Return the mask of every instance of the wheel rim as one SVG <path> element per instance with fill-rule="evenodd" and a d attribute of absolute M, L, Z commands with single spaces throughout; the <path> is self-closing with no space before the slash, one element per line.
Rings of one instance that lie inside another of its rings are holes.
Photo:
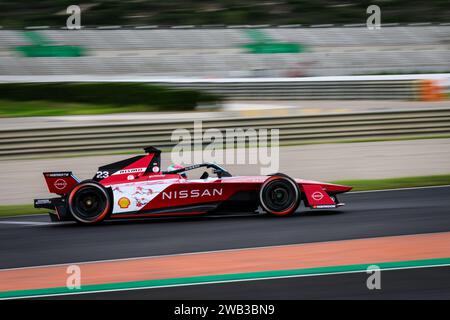
<path fill-rule="evenodd" d="M 91 184 L 86 185 L 82 185 L 78 188 L 73 191 L 69 200 L 70 208 L 72 213 L 76 219 L 82 222 L 90 223 L 98 221 L 102 219 L 106 214 L 109 209 L 108 198 L 106 192 L 98 186 Z"/>
<path fill-rule="evenodd" d="M 277 178 L 268 182 L 263 188 L 261 192 L 261 203 L 266 211 L 274 214 L 281 215 L 288 214 L 292 212 L 298 202 L 298 190 L 289 179 Z"/>

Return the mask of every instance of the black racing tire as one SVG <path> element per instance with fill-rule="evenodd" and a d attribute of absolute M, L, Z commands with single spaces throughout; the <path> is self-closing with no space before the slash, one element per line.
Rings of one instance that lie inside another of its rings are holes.
<path fill-rule="evenodd" d="M 301 193 L 297 183 L 291 178 L 283 174 L 275 174 L 270 176 L 263 184 L 261 187 L 259 195 L 260 204 L 263 210 L 272 215 L 280 217 L 281 216 L 288 216 L 294 214 L 301 202 Z"/>
<path fill-rule="evenodd" d="M 91 180 L 86 180 L 75 186 L 68 196 L 68 208 L 74 219 L 81 224 L 95 224 L 101 222 L 108 216 L 111 211 L 112 206 L 111 197 L 108 191 L 100 184 Z"/>

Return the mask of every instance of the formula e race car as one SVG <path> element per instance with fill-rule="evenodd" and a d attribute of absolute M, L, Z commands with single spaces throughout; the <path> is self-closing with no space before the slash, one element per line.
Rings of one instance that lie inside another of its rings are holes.
<path fill-rule="evenodd" d="M 337 200 L 337 194 L 349 191 L 351 187 L 292 178 L 280 173 L 267 176 L 233 176 L 223 168 L 213 163 L 203 163 L 167 171 L 161 171 L 160 158 L 161 151 L 153 147 L 144 148 L 146 155 L 141 155 L 100 167 L 92 180 L 79 181 L 71 172 L 45 172 L 44 175 L 49 191 L 60 196 L 55 198 L 34 200 L 34 208 L 49 208 L 51 221 L 75 221 L 85 224 L 94 224 L 106 219 L 193 215 L 210 214 L 224 214 L 236 212 L 259 214 L 263 212 L 276 216 L 284 216 L 293 215 L 302 200 L 307 208 L 334 208 L 344 205 Z M 193 169 L 206 168 L 199 179 L 187 179 L 187 173 Z M 208 171 L 212 171 L 214 177 L 210 177 Z"/>

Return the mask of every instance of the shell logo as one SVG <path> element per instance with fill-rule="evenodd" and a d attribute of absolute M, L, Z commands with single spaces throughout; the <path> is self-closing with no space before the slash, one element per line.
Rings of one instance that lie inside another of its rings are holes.
<path fill-rule="evenodd" d="M 131 203 L 131 202 L 128 198 L 124 197 L 122 197 L 118 200 L 118 204 L 120 208 L 125 209 L 129 207 Z"/>

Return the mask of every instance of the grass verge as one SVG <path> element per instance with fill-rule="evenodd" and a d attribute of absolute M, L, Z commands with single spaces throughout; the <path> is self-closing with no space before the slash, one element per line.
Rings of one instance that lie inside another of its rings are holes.
<path fill-rule="evenodd" d="M 334 183 L 346 185 L 353 186 L 353 191 L 382 190 L 387 189 L 405 188 L 412 187 L 435 186 L 442 185 L 450 185 L 450 174 L 446 175 L 420 176 L 415 177 L 399 178 L 384 179 L 364 180 L 344 180 L 334 181 Z"/>
<path fill-rule="evenodd" d="M 162 86 L 139 83 L 11 83 L 0 83 L 0 117 L 37 116 L 73 115 L 82 114 L 99 114 L 158 111 L 192 111 L 199 105 L 214 105 L 222 100 L 216 95 L 196 90 L 167 88 Z"/>
<path fill-rule="evenodd" d="M 0 117 L 23 117 L 46 116 L 86 115 L 121 113 L 140 112 L 159 111 L 159 107 L 144 105 L 130 105 L 126 106 L 106 105 L 101 105 L 82 103 L 70 103 L 47 101 L 18 101 L 0 100 Z"/>
<path fill-rule="evenodd" d="M 13 216 L 25 215 L 34 214 L 39 214 L 46 213 L 49 211 L 45 209 L 35 209 L 32 204 L 25 204 L 23 205 L 0 205 L 0 217 Z"/>
<path fill-rule="evenodd" d="M 364 180 L 346 180 L 332 181 L 334 183 L 352 186 L 354 187 L 353 191 L 381 190 L 386 189 L 391 189 L 413 187 L 433 186 L 446 185 L 450 185 L 450 174 L 446 175 L 442 175 L 424 176 L 401 178 L 384 179 Z M 35 209 L 32 204 L 27 204 L 23 205 L 0 205 L 0 217 L 45 213 L 49 210 L 43 209 Z"/>

